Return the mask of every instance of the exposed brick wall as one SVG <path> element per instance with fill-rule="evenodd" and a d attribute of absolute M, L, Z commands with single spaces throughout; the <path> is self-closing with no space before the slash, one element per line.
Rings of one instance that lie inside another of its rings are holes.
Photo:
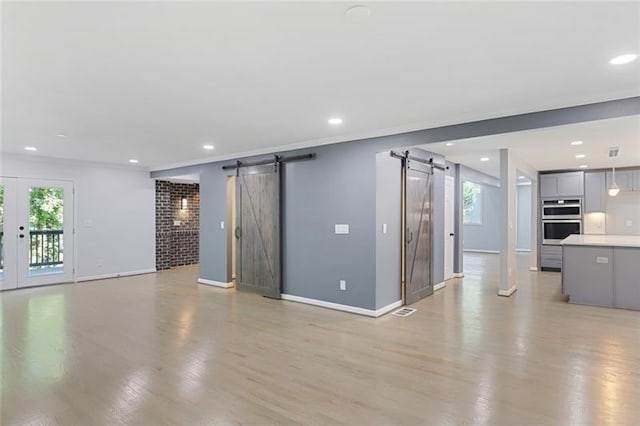
<path fill-rule="evenodd" d="M 177 266 L 195 264 L 199 263 L 199 184 L 172 183 L 165 181 L 156 181 L 156 270 L 162 270 Z M 187 209 L 182 209 L 182 198 L 187 198 Z M 174 225 L 174 221 L 180 221 L 180 225 Z"/>
<path fill-rule="evenodd" d="M 171 194 L 171 182 L 156 180 L 156 266 L 156 270 L 164 270 L 170 268 L 171 237 L 172 223 Z"/>

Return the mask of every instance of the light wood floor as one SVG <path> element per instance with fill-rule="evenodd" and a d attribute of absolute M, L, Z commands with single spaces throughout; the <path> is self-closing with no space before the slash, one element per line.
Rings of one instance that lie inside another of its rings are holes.
<path fill-rule="evenodd" d="M 565 304 L 559 293 L 559 274 L 529 272 L 521 268 L 519 290 L 510 298 L 497 297 L 496 255 L 466 254 L 466 278 L 449 282 L 446 288 L 413 306 L 419 310 L 407 319 L 389 315 L 376 319 L 195 284 L 196 268 L 184 268 L 151 275 L 1 293 L 1 424 L 177 424 L 278 423 L 351 424 L 459 424 L 640 425 L 640 313 Z"/>

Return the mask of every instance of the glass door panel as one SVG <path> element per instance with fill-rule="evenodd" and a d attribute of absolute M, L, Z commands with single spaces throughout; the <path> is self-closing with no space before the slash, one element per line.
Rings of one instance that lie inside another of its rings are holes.
<path fill-rule="evenodd" d="M 73 203 L 73 187 L 71 182 L 38 180 L 20 180 L 19 187 L 19 220 L 18 251 L 19 255 L 18 270 L 18 287 L 24 287 L 73 281 L 73 227 L 72 223 Z"/>

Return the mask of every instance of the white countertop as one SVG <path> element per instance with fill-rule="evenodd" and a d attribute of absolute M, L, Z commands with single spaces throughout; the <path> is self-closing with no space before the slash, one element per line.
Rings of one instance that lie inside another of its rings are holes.
<path fill-rule="evenodd" d="M 561 245 L 574 245 L 597 246 L 626 247 L 631 247 L 640 248 L 640 236 L 630 235 L 594 235 L 582 234 L 580 235 L 574 234 L 561 241 Z"/>

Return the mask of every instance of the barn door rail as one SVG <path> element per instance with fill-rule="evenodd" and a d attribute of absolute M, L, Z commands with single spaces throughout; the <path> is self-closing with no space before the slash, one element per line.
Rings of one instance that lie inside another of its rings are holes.
<path fill-rule="evenodd" d="M 429 165 L 434 168 L 441 170 L 447 170 L 450 168 L 444 164 L 441 164 L 434 161 L 433 157 L 426 159 L 410 155 L 409 151 L 400 152 L 394 151 L 390 151 L 390 155 L 395 158 L 406 160 L 414 161 Z"/>
<path fill-rule="evenodd" d="M 315 152 L 310 154 L 299 155 L 286 157 L 287 156 L 274 155 L 272 158 L 268 159 L 253 161 L 249 162 L 237 161 L 233 164 L 224 165 L 222 168 L 224 170 L 237 170 L 244 167 L 250 167 L 264 165 L 274 164 L 277 169 L 277 164 L 296 161 L 311 160 L 315 158 Z"/>

